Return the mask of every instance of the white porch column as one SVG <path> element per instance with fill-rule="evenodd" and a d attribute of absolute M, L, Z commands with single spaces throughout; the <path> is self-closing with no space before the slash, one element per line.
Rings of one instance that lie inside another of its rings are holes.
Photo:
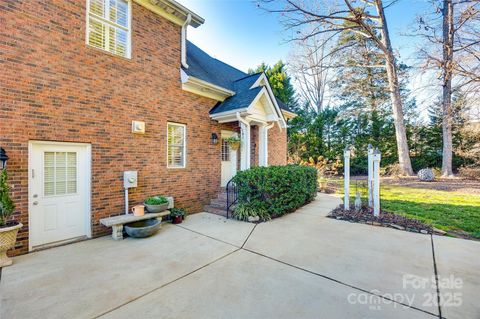
<path fill-rule="evenodd" d="M 274 126 L 274 123 L 273 123 L 269 125 L 264 124 L 259 127 L 259 166 L 268 166 L 268 130 Z"/>
<path fill-rule="evenodd" d="M 250 126 L 249 122 L 242 118 L 241 118 L 239 114 L 237 112 L 237 117 L 239 121 L 241 134 L 240 161 L 240 170 L 245 170 L 250 168 L 250 155 L 251 141 Z"/>

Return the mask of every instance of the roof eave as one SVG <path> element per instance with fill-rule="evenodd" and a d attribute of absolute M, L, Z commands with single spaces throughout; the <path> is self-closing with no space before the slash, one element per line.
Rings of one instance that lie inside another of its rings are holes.
<path fill-rule="evenodd" d="M 289 119 L 294 118 L 298 116 L 296 113 L 283 109 L 281 109 L 282 112 L 287 119 Z"/>
<path fill-rule="evenodd" d="M 191 15 L 191 20 L 189 25 L 196 28 L 204 23 L 205 20 L 200 16 L 194 12 L 185 7 L 179 3 L 173 0 L 133 0 L 137 3 L 141 5 L 151 11 L 173 22 L 178 25 L 182 26 L 187 19 L 188 15 Z"/>
<path fill-rule="evenodd" d="M 189 75 L 181 68 L 181 75 L 182 89 L 189 92 L 193 93 L 213 99 L 219 101 L 223 101 L 227 98 L 231 96 L 235 95 L 235 92 L 200 79 Z"/>

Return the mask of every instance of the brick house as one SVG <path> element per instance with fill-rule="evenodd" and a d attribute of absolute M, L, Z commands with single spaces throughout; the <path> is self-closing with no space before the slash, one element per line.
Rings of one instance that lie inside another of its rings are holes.
<path fill-rule="evenodd" d="M 174 196 L 176 206 L 184 208 L 190 213 L 199 212 L 239 169 L 247 169 L 254 165 L 286 165 L 286 119 L 295 115 L 275 99 L 264 73 L 249 75 L 211 57 L 186 39 L 187 26 L 199 27 L 204 19 L 172 0 L 82 0 L 74 1 L 47 0 L 43 1 L 3 1 L 0 5 L 0 60 L 1 66 L 0 97 L 0 145 L 9 155 L 8 169 L 16 210 L 15 219 L 23 223 L 13 255 L 22 254 L 39 247 L 108 234 L 109 230 L 99 224 L 99 219 L 124 213 L 123 171 L 138 171 L 138 187 L 130 189 L 129 205 L 141 203 L 145 197 L 158 194 Z M 223 139 L 237 135 L 242 141 L 240 149 L 234 152 Z"/>

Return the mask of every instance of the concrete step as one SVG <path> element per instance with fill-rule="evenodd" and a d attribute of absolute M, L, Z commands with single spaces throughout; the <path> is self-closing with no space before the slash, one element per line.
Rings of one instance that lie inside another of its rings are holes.
<path fill-rule="evenodd" d="M 204 205 L 204 211 L 210 213 L 223 216 L 226 217 L 227 213 L 224 207 L 223 209 L 222 209 L 214 207 L 210 205 L 206 205 L 205 207 Z"/>

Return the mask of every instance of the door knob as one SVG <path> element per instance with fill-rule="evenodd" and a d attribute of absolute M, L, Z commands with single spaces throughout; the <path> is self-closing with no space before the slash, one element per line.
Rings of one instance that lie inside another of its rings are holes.
<path fill-rule="evenodd" d="M 38 205 L 38 201 L 34 201 L 33 204 L 34 205 Z"/>

